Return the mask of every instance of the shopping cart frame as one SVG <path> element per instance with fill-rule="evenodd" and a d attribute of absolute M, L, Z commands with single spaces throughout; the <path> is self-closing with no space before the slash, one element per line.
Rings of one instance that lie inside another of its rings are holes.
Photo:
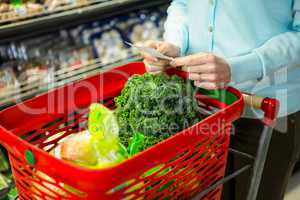
<path fill-rule="evenodd" d="M 272 136 L 274 126 L 275 126 L 280 104 L 278 100 L 270 98 L 266 98 L 246 93 L 243 94 L 245 104 L 255 109 L 263 110 L 264 114 L 264 118 L 262 122 L 264 126 L 262 133 L 260 137 L 258 146 L 256 156 L 251 155 L 231 148 L 229 152 L 234 154 L 253 161 L 253 164 L 248 164 L 244 166 L 238 170 L 227 176 L 213 185 L 212 185 L 205 190 L 194 197 L 193 200 L 197 200 L 209 193 L 209 192 L 235 178 L 236 178 L 243 173 L 251 169 L 251 178 L 247 196 L 247 200 L 256 200 L 261 181 L 266 160 Z"/>

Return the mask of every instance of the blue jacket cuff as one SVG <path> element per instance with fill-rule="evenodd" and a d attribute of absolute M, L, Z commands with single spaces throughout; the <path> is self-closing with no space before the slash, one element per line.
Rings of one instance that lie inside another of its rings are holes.
<path fill-rule="evenodd" d="M 231 70 L 231 83 L 233 84 L 240 83 L 251 80 L 259 80 L 263 78 L 263 65 L 257 53 L 254 52 L 241 56 L 229 58 L 228 57 L 227 61 L 230 66 Z"/>

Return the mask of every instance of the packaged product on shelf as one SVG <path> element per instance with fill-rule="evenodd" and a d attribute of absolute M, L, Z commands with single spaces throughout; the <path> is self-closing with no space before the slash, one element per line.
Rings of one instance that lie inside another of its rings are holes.
<path fill-rule="evenodd" d="M 143 11 L 139 13 L 139 22 L 132 25 L 128 36 L 132 43 L 138 44 L 139 43 L 144 42 L 151 39 L 156 40 L 160 39 L 161 38 L 161 34 L 158 26 L 156 23 L 155 18 L 151 18 L 151 14 L 146 11 Z"/>
<path fill-rule="evenodd" d="M 84 65 L 89 64 L 94 58 L 93 49 L 91 45 L 84 45 L 86 46 L 81 46 L 79 47 L 77 53 L 78 51 L 78 59 L 79 59 L 81 64 Z"/>
<path fill-rule="evenodd" d="M 91 44 L 91 37 L 96 34 L 100 34 L 104 28 L 105 27 L 99 26 L 89 26 L 88 25 L 84 26 L 79 33 L 80 34 L 76 37 L 80 36 L 78 37 L 81 39 L 81 43 L 85 45 Z"/>
<path fill-rule="evenodd" d="M 0 102 L 3 97 L 8 96 L 8 92 L 13 92 L 15 89 L 17 92 L 19 86 L 18 82 L 16 78 L 16 75 L 13 68 L 14 68 L 15 64 L 16 63 L 11 62 L 4 65 L 0 66 Z"/>
<path fill-rule="evenodd" d="M 52 11 L 58 7 L 60 6 L 68 3 L 68 0 L 45 0 L 44 3 L 45 7 L 46 5 L 47 10 Z"/>
<path fill-rule="evenodd" d="M 101 62 L 105 63 L 109 63 L 114 61 L 128 58 L 128 53 L 127 49 L 124 44 L 123 39 L 120 32 L 116 29 L 109 29 L 99 34 L 94 35 L 92 41 L 97 57 L 101 59 Z"/>
<path fill-rule="evenodd" d="M 69 33 L 72 40 L 77 44 L 82 44 L 83 42 L 82 36 L 82 32 L 86 29 L 86 25 L 85 24 L 81 24 L 83 25 L 80 25 L 76 27 L 74 27 L 68 30 Z"/>
<path fill-rule="evenodd" d="M 70 67 L 75 68 L 81 67 L 82 65 L 86 64 L 91 60 L 93 56 L 91 47 L 85 46 L 69 46 L 69 47 L 65 49 L 61 49 L 59 59 L 60 57 L 60 68 L 66 68 Z"/>
<path fill-rule="evenodd" d="M 18 17 L 29 16 L 40 13 L 44 11 L 44 7 L 40 4 L 33 0 L 34 1 L 32 1 L 12 0 L 10 1 L 1 1 L 0 4 L 0 20 L 14 20 L 18 18 Z"/>
<path fill-rule="evenodd" d="M 49 76 L 49 73 L 48 66 L 44 64 L 45 63 L 41 60 L 31 60 L 21 63 L 20 63 L 18 68 L 19 70 L 19 74 L 18 79 L 21 84 L 23 85 L 27 84 L 25 85 L 33 86 L 33 84 L 37 84 L 36 87 L 43 87 L 45 83 L 47 83 L 49 79 L 48 74 Z"/>
<path fill-rule="evenodd" d="M 44 3 L 45 7 L 46 5 L 47 10 L 52 11 L 59 7 L 59 6 L 70 5 L 80 5 L 85 4 L 89 2 L 88 0 L 45 0 Z"/>
<path fill-rule="evenodd" d="M 28 2 L 25 4 L 26 13 L 29 15 L 40 13 L 44 11 L 44 7 L 40 4 L 36 3 Z"/>
<path fill-rule="evenodd" d="M 8 3 L 1 1 L 0 4 L 0 14 L 6 12 L 8 12 L 10 9 L 10 5 Z"/>

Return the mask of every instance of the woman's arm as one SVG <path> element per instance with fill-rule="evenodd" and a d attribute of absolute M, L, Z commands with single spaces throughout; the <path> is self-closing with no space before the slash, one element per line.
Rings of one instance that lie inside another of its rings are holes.
<path fill-rule="evenodd" d="M 181 55 L 185 54 L 188 48 L 188 26 L 186 21 L 187 5 L 187 0 L 173 0 L 169 8 L 168 9 L 168 15 L 167 20 L 165 24 L 165 27 L 164 40 L 177 46 L 181 49 Z"/>
<path fill-rule="evenodd" d="M 245 55 L 231 58 L 227 59 L 231 69 L 231 78 L 232 83 L 240 83 L 246 81 L 255 79 L 259 80 L 283 67 L 295 64 L 300 64 L 300 0 L 295 0 L 293 8 L 294 8 L 294 16 L 293 23 L 290 31 L 276 36 L 272 38 L 260 47 Z"/>

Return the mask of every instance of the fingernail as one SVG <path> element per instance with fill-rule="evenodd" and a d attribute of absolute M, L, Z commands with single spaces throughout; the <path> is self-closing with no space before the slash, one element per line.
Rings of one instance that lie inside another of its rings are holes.
<path fill-rule="evenodd" d="M 174 60 L 173 59 L 170 63 L 171 66 L 176 66 L 176 61 Z"/>

